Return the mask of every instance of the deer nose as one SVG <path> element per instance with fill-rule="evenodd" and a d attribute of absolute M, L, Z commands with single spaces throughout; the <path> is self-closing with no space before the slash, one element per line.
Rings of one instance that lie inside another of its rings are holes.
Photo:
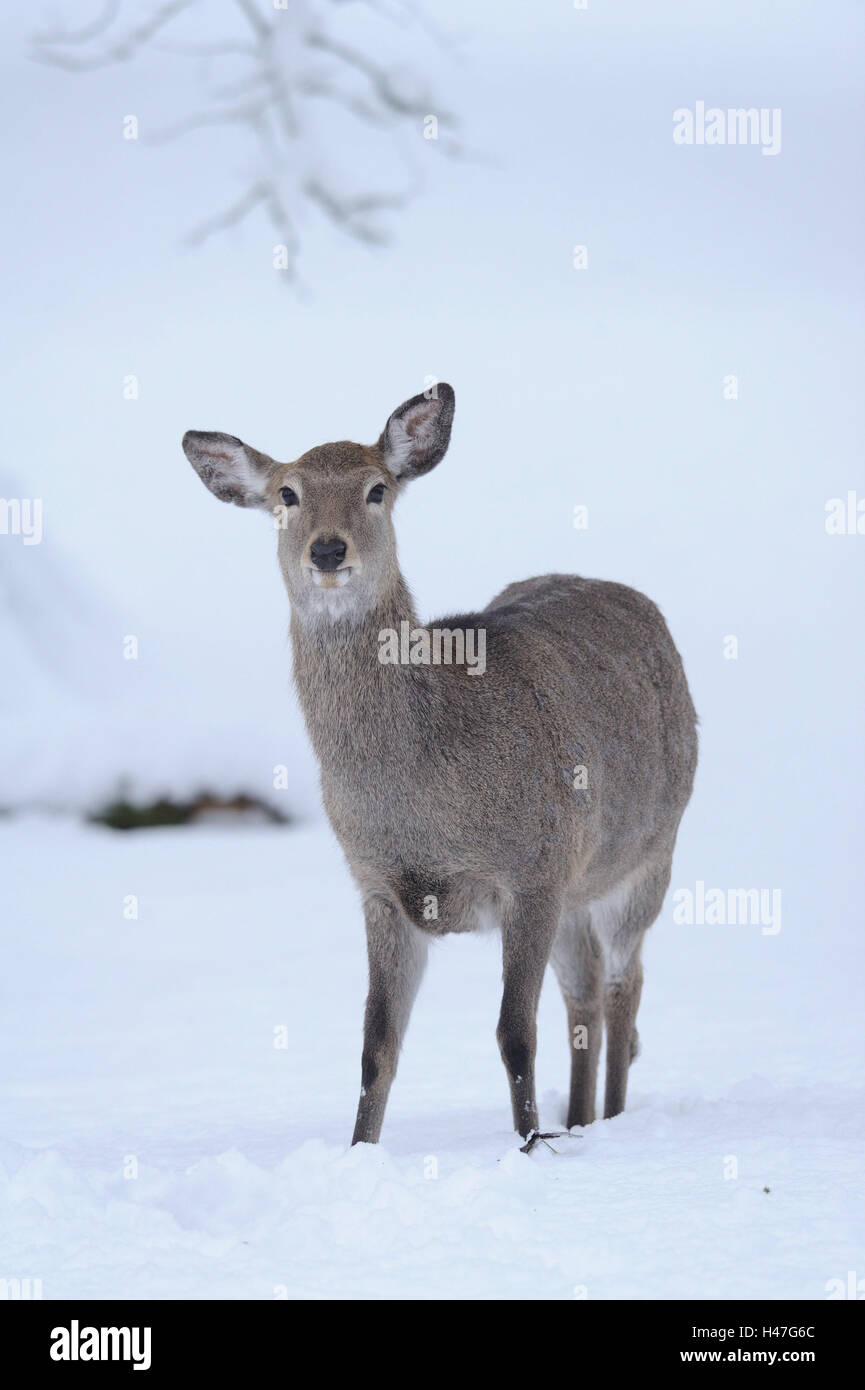
<path fill-rule="evenodd" d="M 335 571 L 344 560 L 347 552 L 347 545 L 341 540 L 334 539 L 332 540 L 320 540 L 313 543 L 310 549 L 310 555 L 314 565 L 321 571 Z"/>

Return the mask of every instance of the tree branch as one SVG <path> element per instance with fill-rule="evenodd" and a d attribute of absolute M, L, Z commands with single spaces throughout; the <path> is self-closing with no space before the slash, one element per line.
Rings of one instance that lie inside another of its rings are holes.
<path fill-rule="evenodd" d="M 318 207 L 339 230 L 365 244 L 382 245 L 388 238 L 374 220 L 376 214 L 406 207 L 412 192 L 342 193 L 321 175 L 315 147 L 304 144 L 303 105 L 320 99 L 336 104 L 365 125 L 384 129 L 413 122 L 420 140 L 420 122 L 433 111 L 441 127 L 456 127 L 455 117 L 440 108 L 418 80 L 396 81 L 390 69 L 359 49 L 332 36 L 322 27 L 325 9 L 337 12 L 337 4 L 319 0 L 306 0 L 316 24 L 307 26 L 302 15 L 290 18 L 288 32 L 275 11 L 269 19 L 265 0 L 235 0 L 235 12 L 245 27 L 235 35 L 187 40 L 161 36 L 174 20 L 200 0 L 164 0 L 125 32 L 114 33 L 121 10 L 120 0 L 108 0 L 97 18 L 78 29 L 56 29 L 34 35 L 34 59 L 69 70 L 83 71 L 129 61 L 146 48 L 190 59 L 243 58 L 252 68 L 221 70 L 226 80 L 219 84 L 207 81 L 207 104 L 149 136 L 150 143 L 164 143 L 199 129 L 233 124 L 248 127 L 257 146 L 255 163 L 263 170 L 236 199 L 192 229 L 183 240 L 196 246 L 215 233 L 240 223 L 257 208 L 262 209 L 288 249 L 290 258 L 298 256 L 299 240 L 287 206 L 305 201 Z M 422 22 L 411 3 L 366 1 L 375 11 L 398 25 Z M 440 147 L 446 153 L 459 153 L 457 145 L 446 139 Z M 292 36 L 291 47 L 286 47 L 286 31 Z"/>
<path fill-rule="evenodd" d="M 150 19 L 137 26 L 127 36 L 105 50 L 90 57 L 79 58 L 57 52 L 48 51 L 52 45 L 71 42 L 69 38 L 63 33 L 51 37 L 36 36 L 34 42 L 44 46 L 46 52 L 33 54 L 36 60 L 73 70 L 87 70 L 130 59 L 162 28 L 184 10 L 199 0 L 169 0 L 154 12 Z M 118 12 L 115 8 L 111 18 Z M 81 41 L 73 38 L 72 42 Z"/>
<path fill-rule="evenodd" d="M 201 222 L 184 237 L 184 243 L 191 246 L 200 244 L 217 231 L 224 230 L 241 221 L 255 207 L 268 199 L 268 187 L 262 183 L 253 183 L 241 197 L 221 212 Z"/>
<path fill-rule="evenodd" d="M 307 37 L 307 43 L 311 46 L 328 52 L 360 71 L 367 77 L 383 104 L 401 116 L 413 116 L 423 118 L 429 111 L 431 99 L 427 92 L 414 99 L 408 99 L 396 90 L 387 71 L 358 51 L 319 32 L 311 32 Z M 455 119 L 447 112 L 437 111 L 436 115 L 440 125 L 452 125 Z"/>

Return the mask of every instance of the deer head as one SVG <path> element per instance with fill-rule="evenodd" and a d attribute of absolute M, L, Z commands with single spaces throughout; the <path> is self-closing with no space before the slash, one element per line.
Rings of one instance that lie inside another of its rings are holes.
<path fill-rule="evenodd" d="M 448 447 L 454 411 L 454 392 L 448 384 L 440 383 L 429 392 L 412 397 L 393 412 L 374 446 L 342 441 L 316 446 L 292 462 L 282 463 L 223 433 L 188 431 L 183 438 L 183 451 L 204 483 L 220 500 L 271 512 L 278 528 L 278 552 L 281 570 L 294 611 L 303 619 L 354 618 L 372 609 L 398 578 L 397 550 L 392 518 L 393 503 L 407 482 L 431 470 L 440 462 Z"/>

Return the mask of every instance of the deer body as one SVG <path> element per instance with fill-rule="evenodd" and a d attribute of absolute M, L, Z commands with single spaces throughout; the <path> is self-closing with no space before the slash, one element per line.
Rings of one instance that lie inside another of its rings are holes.
<path fill-rule="evenodd" d="M 504 990 L 497 1034 L 510 1085 L 514 1125 L 523 1136 L 538 1125 L 534 1080 L 535 1018 L 544 971 L 551 959 L 565 999 L 572 1059 L 568 1126 L 592 1122 L 601 1034 L 607 1032 L 606 1116 L 624 1108 L 628 1068 L 636 1052 L 642 938 L 664 901 L 679 820 L 690 795 L 696 762 L 695 716 L 678 654 L 658 609 L 641 594 L 618 584 L 553 574 L 510 585 L 481 612 L 440 619 L 437 627 L 485 634 L 485 671 L 471 675 L 465 664 L 382 663 L 382 633 L 421 629 L 398 565 L 386 494 L 436 465 L 447 447 L 454 394 L 441 384 L 436 397 L 414 397 L 392 415 L 377 445 L 325 444 L 291 465 L 279 465 L 227 435 L 186 435 L 183 447 L 208 486 L 225 500 L 291 511 L 280 537 L 280 559 L 292 606 L 291 632 L 296 686 L 320 767 L 325 808 L 363 897 L 370 965 L 360 1099 L 353 1141 L 377 1141 L 403 1037 L 432 937 L 494 925 L 502 932 Z"/>

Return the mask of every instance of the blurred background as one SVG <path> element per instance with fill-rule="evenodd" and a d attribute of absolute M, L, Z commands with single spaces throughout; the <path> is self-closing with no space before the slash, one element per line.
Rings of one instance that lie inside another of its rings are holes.
<path fill-rule="evenodd" d="M 269 519 L 215 503 L 179 450 L 185 428 L 225 430 L 284 460 L 330 438 L 375 439 L 391 409 L 436 377 L 454 383 L 458 412 L 449 457 L 402 500 L 397 520 L 403 567 L 424 617 L 484 605 L 507 581 L 557 569 L 613 578 L 646 590 L 663 608 L 684 658 L 702 723 L 702 761 L 691 824 L 704 877 L 743 883 L 744 847 L 759 860 L 761 883 L 798 884 L 801 910 L 842 910 L 856 884 L 862 809 L 862 536 L 827 532 L 827 502 L 865 494 L 862 465 L 862 5 L 855 3 L 616 4 L 383 4 L 241 0 L 71 5 L 7 4 L 0 19 L 6 159 L 0 496 L 42 501 L 41 542 L 0 534 L 2 809 L 48 808 L 130 824 L 200 805 L 295 819 L 319 816 L 316 776 L 290 687 L 287 612 Z M 781 149 L 674 144 L 673 110 L 697 105 L 781 109 Z"/>

